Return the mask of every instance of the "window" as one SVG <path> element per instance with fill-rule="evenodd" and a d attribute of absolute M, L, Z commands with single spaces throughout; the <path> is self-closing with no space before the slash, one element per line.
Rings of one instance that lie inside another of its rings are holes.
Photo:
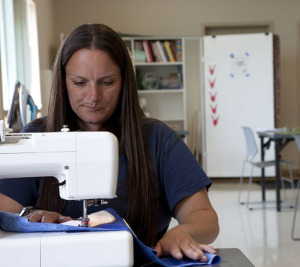
<path fill-rule="evenodd" d="M 36 12 L 36 8 L 34 0 L 26 0 L 27 4 L 27 20 L 28 42 L 28 54 L 29 58 L 30 80 L 30 93 L 35 102 L 39 109 L 41 108 L 41 100 L 40 77 L 39 57 L 38 40 L 37 23 Z"/>
<path fill-rule="evenodd" d="M 10 106 L 16 81 L 18 80 L 24 85 L 31 95 L 39 109 L 41 108 L 40 77 L 37 27 L 35 2 L 32 0 L 0 0 L 0 22 L 1 66 L 2 87 L 3 105 L 3 109 L 8 110 Z"/>

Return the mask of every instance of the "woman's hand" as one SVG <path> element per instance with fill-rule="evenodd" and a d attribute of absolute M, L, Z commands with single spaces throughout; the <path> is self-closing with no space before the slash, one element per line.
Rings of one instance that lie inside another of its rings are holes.
<path fill-rule="evenodd" d="M 183 259 L 185 257 L 195 260 L 199 260 L 199 261 L 204 263 L 208 261 L 207 257 L 205 256 L 204 252 L 215 254 L 216 252 L 211 246 L 197 243 L 184 229 L 183 227 L 179 225 L 169 230 L 157 244 L 154 249 L 154 250 L 158 252 L 157 257 L 166 256 L 171 256 L 179 260 Z"/>
<path fill-rule="evenodd" d="M 28 215 L 24 217 L 30 218 L 29 219 L 29 221 L 32 222 L 52 223 L 63 223 L 72 219 L 72 218 L 68 216 L 64 216 L 56 212 L 52 212 L 43 210 L 34 210 Z"/>
<path fill-rule="evenodd" d="M 204 253 L 205 252 L 212 253 L 216 253 L 212 247 L 204 244 L 209 244 L 213 242 L 219 233 L 218 217 L 211 204 L 208 197 L 206 188 L 205 188 L 188 197 L 183 199 L 175 206 L 174 211 L 175 216 L 179 223 L 179 225 L 169 230 L 157 244 L 155 249 L 158 253 L 158 257 L 163 256 L 167 256 L 169 255 L 179 260 L 185 257 L 202 262 L 207 262 L 208 260 Z"/>

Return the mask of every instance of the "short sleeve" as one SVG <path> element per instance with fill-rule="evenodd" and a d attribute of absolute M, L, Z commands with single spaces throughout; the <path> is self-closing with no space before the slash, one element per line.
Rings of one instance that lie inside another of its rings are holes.
<path fill-rule="evenodd" d="M 211 184 L 211 182 L 208 178 L 191 152 L 184 142 L 180 139 L 176 137 L 170 137 L 170 139 L 165 145 L 161 155 L 161 177 L 163 177 L 163 184 L 168 202 L 170 210 L 172 213 L 175 206 L 179 201 L 197 192 L 206 187 L 208 188 Z"/>
<path fill-rule="evenodd" d="M 1 193 L 13 199 L 19 203 L 24 206 L 34 206 L 37 200 L 38 196 L 38 192 L 40 184 L 40 178 L 16 178 L 14 179 L 0 179 L 0 193 Z"/>
<path fill-rule="evenodd" d="M 179 201 L 199 191 L 204 188 L 210 188 L 211 182 L 188 147 L 178 135 L 172 129 L 160 122 L 156 126 L 153 126 L 152 133 L 150 130 L 152 151 L 155 163 L 153 167 L 159 182 L 159 193 L 167 202 L 169 208 L 169 212 L 174 216 L 173 211 L 174 208 Z"/>

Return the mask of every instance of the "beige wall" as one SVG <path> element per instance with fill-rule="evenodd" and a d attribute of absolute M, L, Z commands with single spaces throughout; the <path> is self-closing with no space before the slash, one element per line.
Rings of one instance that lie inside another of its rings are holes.
<path fill-rule="evenodd" d="M 249 1 L 237 0 L 131 0 L 37 0 L 41 64 L 42 69 L 49 68 L 51 54 L 60 41 L 60 33 L 68 34 L 75 26 L 85 23 L 94 22 L 107 24 L 117 31 L 124 33 L 163 36 L 203 36 L 204 25 L 271 24 L 275 34 L 280 35 L 281 46 L 281 126 L 292 127 L 300 124 L 298 104 L 299 100 L 299 51 L 300 1 L 294 0 L 255 0 Z M 290 144 L 283 152 L 284 157 L 297 161 L 298 154 L 294 146 Z M 188 92 L 189 97 L 195 98 L 200 92 Z M 193 103 L 196 110 L 197 103 Z"/>

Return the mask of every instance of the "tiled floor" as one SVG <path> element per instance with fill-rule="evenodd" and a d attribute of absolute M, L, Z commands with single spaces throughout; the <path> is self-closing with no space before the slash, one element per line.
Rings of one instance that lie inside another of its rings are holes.
<path fill-rule="evenodd" d="M 275 206 L 275 191 L 271 189 L 267 190 L 266 198 L 272 202 L 267 204 L 267 208 L 263 209 L 259 208 L 252 211 L 237 203 L 238 191 L 238 179 L 223 182 L 221 178 L 213 183 L 209 193 L 210 198 L 219 216 L 220 227 L 221 229 L 220 234 L 216 241 L 212 244 L 215 248 L 239 248 L 256 267 L 271 267 L 287 266 L 292 267 L 300 266 L 300 241 L 293 241 L 291 237 L 292 217 L 293 219 L 294 209 L 284 208 L 281 212 L 277 212 Z M 261 199 L 261 187 L 253 184 L 251 196 L 253 201 Z M 296 234 L 300 237 L 300 207 L 298 211 Z M 291 189 L 287 189 L 287 202 L 293 204 L 293 195 Z"/>

